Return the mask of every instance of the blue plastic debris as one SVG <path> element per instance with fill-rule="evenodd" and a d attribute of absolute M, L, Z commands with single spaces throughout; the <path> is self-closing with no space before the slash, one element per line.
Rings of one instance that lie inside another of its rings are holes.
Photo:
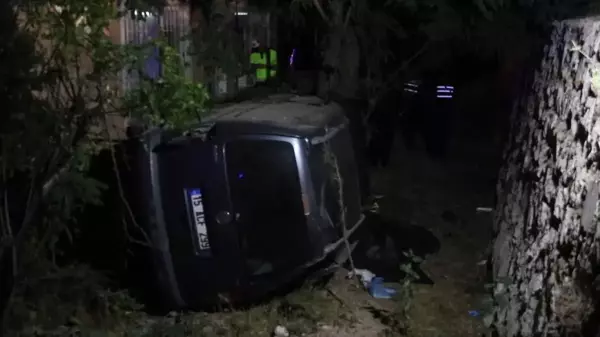
<path fill-rule="evenodd" d="M 367 287 L 370 295 L 375 298 L 380 299 L 390 299 L 396 294 L 396 290 L 392 288 L 385 287 L 383 283 L 383 278 L 379 277 L 375 277 L 370 282 Z"/>
<path fill-rule="evenodd" d="M 480 312 L 476 310 L 470 310 L 472 311 L 468 311 L 468 314 L 472 317 L 478 317 L 480 316 Z"/>

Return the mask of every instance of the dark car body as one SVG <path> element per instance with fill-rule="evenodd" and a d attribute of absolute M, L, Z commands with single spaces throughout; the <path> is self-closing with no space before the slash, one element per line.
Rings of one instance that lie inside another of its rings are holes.
<path fill-rule="evenodd" d="M 363 220 L 358 170 L 348 122 L 341 107 L 334 103 L 325 104 L 317 98 L 280 95 L 261 100 L 234 104 L 217 109 L 196 128 L 185 135 L 158 129 L 150 130 L 132 140 L 136 177 L 134 211 L 141 227 L 147 232 L 154 247 L 151 251 L 158 284 L 164 301 L 171 308 L 210 306 L 224 302 L 234 303 L 254 300 L 293 278 L 297 273 L 344 250 L 344 236 L 354 233 Z M 335 168 L 340 168 L 341 189 L 335 178 Z M 331 153 L 339 165 L 332 166 Z M 344 210 L 340 210 L 340 198 L 343 202 Z"/>

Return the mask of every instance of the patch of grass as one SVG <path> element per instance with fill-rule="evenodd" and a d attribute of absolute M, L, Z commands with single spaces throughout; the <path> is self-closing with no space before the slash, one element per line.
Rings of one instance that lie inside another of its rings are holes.
<path fill-rule="evenodd" d="M 316 332 L 318 328 L 324 325 L 331 326 L 338 326 L 352 324 L 354 320 L 352 309 L 349 305 L 342 301 L 332 292 L 325 289 L 308 289 L 293 293 L 278 304 L 278 312 L 285 320 L 283 325 L 287 325 L 290 332 L 297 335 L 299 334 Z"/>
<path fill-rule="evenodd" d="M 126 325 L 136 320 L 136 312 L 142 309 L 126 292 L 109 290 L 106 278 L 102 275 L 85 266 L 80 265 L 61 268 L 54 267 L 50 268 L 44 264 L 40 264 L 38 268 L 30 268 L 28 277 L 21 279 L 15 290 L 15 294 L 10 306 L 8 322 L 8 334 L 20 336 L 67 336 L 79 331 L 79 327 L 84 326 L 90 329 L 100 329 L 107 326 L 116 330 L 121 329 L 121 325 Z"/>
<path fill-rule="evenodd" d="M 197 313 L 182 315 L 179 322 L 163 320 L 158 326 L 196 326 L 188 330 L 196 333 L 201 332 L 196 336 L 218 337 L 249 337 L 268 336 L 272 334 L 276 326 L 280 325 L 286 327 L 291 334 L 297 336 L 316 332 L 320 326 L 327 325 L 335 326 L 341 324 L 345 324 L 352 319 L 348 309 L 344 309 L 327 291 L 320 289 L 302 288 L 282 298 L 275 299 L 267 304 L 254 307 L 248 310 L 209 314 Z M 151 336 L 158 336 L 154 332 Z"/>
<path fill-rule="evenodd" d="M 254 337 L 271 335 L 277 325 L 286 327 L 290 334 L 297 336 L 314 333 L 322 326 L 335 326 L 347 324 L 353 319 L 350 309 L 346 308 L 325 289 L 304 287 L 282 298 L 277 298 L 266 304 L 243 311 L 236 311 L 229 313 L 219 313 L 206 315 L 209 327 L 204 330 L 209 330 L 213 333 L 209 336 Z"/>
<path fill-rule="evenodd" d="M 247 337 L 270 336 L 278 325 L 285 326 L 292 335 L 297 336 L 314 333 L 322 326 L 332 326 L 347 325 L 352 322 L 352 310 L 325 288 L 306 286 L 280 298 L 276 298 L 268 303 L 256 306 L 246 310 L 215 313 L 172 313 L 164 317 L 155 317 L 147 315 L 137 303 L 125 292 L 116 292 L 107 290 L 102 277 L 88 268 L 81 266 L 77 266 L 56 273 L 51 276 L 38 278 L 32 285 L 23 286 L 15 300 L 11 314 L 12 325 L 8 335 L 23 337 L 35 336 L 144 337 L 182 337 L 186 336 L 211 337 Z"/>

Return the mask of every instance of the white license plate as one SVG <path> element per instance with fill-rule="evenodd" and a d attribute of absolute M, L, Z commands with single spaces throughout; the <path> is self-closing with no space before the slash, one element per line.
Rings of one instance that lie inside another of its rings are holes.
<path fill-rule="evenodd" d="M 198 237 L 198 241 L 200 250 L 209 250 L 210 248 L 204 211 L 203 200 L 201 191 L 197 189 L 189 191 L 189 197 L 191 202 L 192 210 L 192 216 L 195 226 Z"/>

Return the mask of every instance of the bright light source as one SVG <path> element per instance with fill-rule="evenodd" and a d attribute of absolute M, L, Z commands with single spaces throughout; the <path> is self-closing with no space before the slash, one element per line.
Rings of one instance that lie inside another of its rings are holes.
<path fill-rule="evenodd" d="M 296 53 L 296 49 L 294 48 L 292 51 L 292 52 L 289 57 L 289 64 L 291 67 L 294 63 Z"/>
<path fill-rule="evenodd" d="M 235 12 L 234 15 L 239 16 L 247 16 L 248 14 L 248 12 Z"/>
<path fill-rule="evenodd" d="M 405 83 L 404 84 L 404 91 L 407 92 L 414 94 L 418 93 L 419 89 L 419 83 L 415 81 L 410 81 Z"/>
<path fill-rule="evenodd" d="M 142 11 L 134 10 L 134 16 L 136 17 L 140 16 L 144 18 L 148 18 L 153 16 L 151 12 L 146 11 Z"/>
<path fill-rule="evenodd" d="M 453 99 L 454 87 L 450 85 L 438 85 L 437 88 L 437 93 L 436 97 L 440 99 Z"/>

